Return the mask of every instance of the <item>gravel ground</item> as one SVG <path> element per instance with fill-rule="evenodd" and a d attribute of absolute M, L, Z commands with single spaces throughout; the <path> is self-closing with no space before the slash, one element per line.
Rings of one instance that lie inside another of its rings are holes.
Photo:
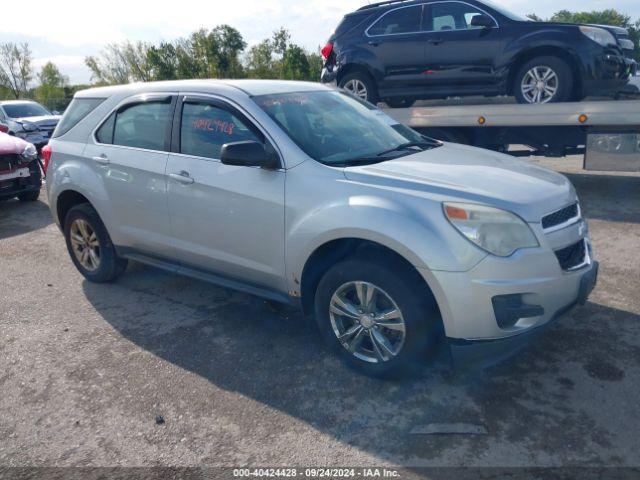
<path fill-rule="evenodd" d="M 417 378 L 391 382 L 363 377 L 346 368 L 324 348 L 315 329 L 295 311 L 276 311 L 259 299 L 132 263 L 125 275 L 113 286 L 86 283 L 69 261 L 61 233 L 53 224 L 44 200 L 26 205 L 13 201 L 0 203 L 0 466 L 331 466 L 492 466 L 496 467 L 601 466 L 640 467 L 640 415 L 640 175 L 580 172 L 577 160 L 541 161 L 566 173 L 576 185 L 589 220 L 596 254 L 601 263 L 601 278 L 589 304 L 572 311 L 536 343 L 515 358 L 487 371 L 449 375 L 441 366 L 427 366 Z M 483 427 L 481 434 L 428 435 L 416 433 L 432 423 L 462 423 Z"/>

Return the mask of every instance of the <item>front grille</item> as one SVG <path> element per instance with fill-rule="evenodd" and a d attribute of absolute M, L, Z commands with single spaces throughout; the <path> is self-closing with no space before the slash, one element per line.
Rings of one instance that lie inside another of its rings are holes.
<path fill-rule="evenodd" d="M 586 255 L 586 249 L 585 240 L 581 240 L 575 244 L 556 251 L 555 253 L 560 265 L 563 270 L 569 270 L 578 266 L 584 262 Z"/>
<path fill-rule="evenodd" d="M 20 162 L 20 158 L 19 155 L 11 154 L 13 155 L 0 155 L 0 172 L 14 169 Z"/>
<path fill-rule="evenodd" d="M 569 206 L 545 216 L 542 220 L 542 227 L 546 230 L 562 224 L 578 216 L 579 212 L 578 204 L 576 203 Z"/>

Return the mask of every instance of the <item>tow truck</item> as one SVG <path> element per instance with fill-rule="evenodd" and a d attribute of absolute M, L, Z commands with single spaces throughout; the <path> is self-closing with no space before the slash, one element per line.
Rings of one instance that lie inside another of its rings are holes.
<path fill-rule="evenodd" d="M 640 97 L 632 90 L 624 100 L 593 100 L 577 102 L 530 105 L 522 104 L 452 104 L 456 99 L 408 108 L 385 108 L 385 112 L 401 123 L 405 124 L 426 135 L 440 140 L 471 145 L 503 152 L 519 157 L 530 156 L 561 157 L 578 154 L 583 156 L 583 167 L 587 170 L 626 171 L 640 171 Z M 640 77 L 635 77 L 634 82 L 640 86 Z"/>

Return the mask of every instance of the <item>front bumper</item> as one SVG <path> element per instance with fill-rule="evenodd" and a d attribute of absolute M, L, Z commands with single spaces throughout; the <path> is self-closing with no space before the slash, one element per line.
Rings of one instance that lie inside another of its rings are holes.
<path fill-rule="evenodd" d="M 439 307 L 446 336 L 452 346 L 452 352 L 464 347 L 467 352 L 477 350 L 510 350 L 513 344 L 527 343 L 534 332 L 550 323 L 576 303 L 584 303 L 594 286 L 597 276 L 598 264 L 594 262 L 586 223 L 581 220 L 559 230 L 544 232 L 540 224 L 530 224 L 540 242 L 541 247 L 521 250 L 506 258 L 489 255 L 473 268 L 467 272 L 421 271 L 433 292 Z M 582 255 L 571 269 L 565 270 L 561 267 L 558 254 L 572 247 L 583 241 Z"/>
<path fill-rule="evenodd" d="M 540 326 L 533 328 L 522 334 L 504 338 L 491 340 L 478 340 L 474 341 L 457 339 L 448 339 L 449 352 L 454 365 L 459 368 L 486 368 L 496 364 L 516 354 L 544 335 L 547 330 L 576 306 L 584 304 L 597 284 L 599 266 L 598 262 L 593 262 L 592 266 L 581 274 L 577 297 L 571 302 L 554 313 L 548 321 Z"/>
<path fill-rule="evenodd" d="M 608 95 L 618 93 L 628 82 L 631 76 L 635 75 L 637 71 L 637 64 L 635 60 L 613 52 L 606 51 L 600 55 L 593 58 L 587 68 L 587 76 L 584 80 L 584 94 L 593 96 Z"/>
<path fill-rule="evenodd" d="M 42 179 L 39 165 L 37 161 L 33 161 L 28 164 L 29 172 L 29 177 L 20 177 L 7 180 L 0 180 L 0 200 L 12 198 L 20 194 L 40 190 L 42 185 Z"/>

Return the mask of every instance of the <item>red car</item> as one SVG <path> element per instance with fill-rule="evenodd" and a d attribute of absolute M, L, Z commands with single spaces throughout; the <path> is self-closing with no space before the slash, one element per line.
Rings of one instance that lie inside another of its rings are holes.
<path fill-rule="evenodd" d="M 34 201 L 38 199 L 42 183 L 42 179 L 37 150 L 35 146 L 16 137 L 7 134 L 0 131 L 0 200 L 4 200 L 17 197 L 22 201 Z"/>

